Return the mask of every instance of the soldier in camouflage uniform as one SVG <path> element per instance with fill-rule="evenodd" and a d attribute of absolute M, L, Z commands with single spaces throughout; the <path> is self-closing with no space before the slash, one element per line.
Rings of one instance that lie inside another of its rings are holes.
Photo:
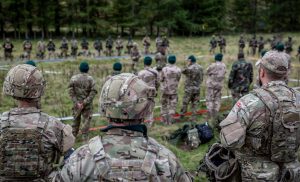
<path fill-rule="evenodd" d="M 75 139 L 73 135 L 71 126 L 62 123 L 54 117 L 50 116 L 45 113 L 41 112 L 39 102 L 43 94 L 46 83 L 40 70 L 33 66 L 28 64 L 21 64 L 12 68 L 8 73 L 3 84 L 3 92 L 5 95 L 12 96 L 17 102 L 17 108 L 12 108 L 10 111 L 2 113 L 0 125 L 0 141 L 1 145 L 0 158 L 0 181 L 47 181 L 47 177 L 54 169 L 53 165 L 58 163 L 59 158 L 73 146 Z"/>
<path fill-rule="evenodd" d="M 47 45 L 48 55 L 48 59 L 52 58 L 50 57 L 55 58 L 55 45 L 53 41 L 51 40 L 53 39 L 49 39 L 49 41 Z"/>
<path fill-rule="evenodd" d="M 156 63 L 156 67 L 157 71 L 160 71 L 166 66 L 167 62 L 167 56 L 164 54 L 160 52 L 157 52 L 155 56 Z"/>
<path fill-rule="evenodd" d="M 99 37 L 98 40 L 97 38 L 93 45 L 95 50 L 97 51 L 97 55 L 95 56 L 100 56 L 101 54 L 101 52 L 103 48 L 102 43 Z"/>
<path fill-rule="evenodd" d="M 37 58 L 42 59 L 46 58 L 45 57 L 46 47 L 45 41 L 44 43 L 43 37 L 39 42 L 38 40 L 37 47 L 37 52 L 36 54 Z"/>
<path fill-rule="evenodd" d="M 221 63 L 223 56 L 222 54 L 216 54 L 215 57 L 215 63 L 213 63 L 207 68 L 206 73 L 207 78 L 206 81 L 206 105 L 208 112 L 208 122 L 209 120 L 211 126 L 214 127 L 215 125 L 215 120 L 220 108 L 221 104 L 222 88 L 223 88 L 224 80 L 226 72 L 226 66 L 222 61 Z"/>
<path fill-rule="evenodd" d="M 226 53 L 226 40 L 221 34 L 219 37 L 218 44 L 220 49 L 220 53 Z"/>
<path fill-rule="evenodd" d="M 12 52 L 14 47 L 14 46 L 11 42 L 9 38 L 6 38 L 6 41 L 4 42 L 2 47 L 4 48 L 4 54 L 5 60 L 10 59 L 12 62 L 13 58 Z"/>
<path fill-rule="evenodd" d="M 192 114 L 192 119 L 196 120 L 196 113 L 197 111 L 200 98 L 200 86 L 203 80 L 203 69 L 200 65 L 196 63 L 196 58 L 192 55 L 190 56 L 189 56 L 187 60 L 187 64 L 183 70 L 181 71 L 185 76 L 186 77 L 184 87 L 184 94 L 182 106 L 181 111 L 181 116 L 183 116 L 187 112 L 189 103 L 191 103 L 191 108 L 193 115 Z"/>
<path fill-rule="evenodd" d="M 112 36 L 109 36 L 106 41 L 106 56 L 112 56 L 112 55 L 113 49 L 112 51 L 113 47 L 113 43 L 114 43 L 111 37 Z"/>
<path fill-rule="evenodd" d="M 73 182 L 94 181 L 151 181 L 188 182 L 192 181 L 190 175 L 184 171 L 175 155 L 172 152 L 152 138 L 147 136 L 147 128 L 142 122 L 151 112 L 153 108 L 153 99 L 156 95 L 155 88 L 151 87 L 147 85 L 135 75 L 129 73 L 125 73 L 110 78 L 103 86 L 100 98 L 100 113 L 107 118 L 110 125 L 101 131 L 106 133 L 102 136 L 97 136 L 91 139 L 87 144 L 82 146 L 75 151 L 66 162 L 63 168 L 55 173 L 52 181 L 75 181 Z"/>
<path fill-rule="evenodd" d="M 214 35 L 213 35 L 210 41 L 210 52 L 209 50 L 210 54 L 214 54 L 215 53 L 215 49 L 217 46 L 217 40 L 216 40 Z"/>
<path fill-rule="evenodd" d="M 138 49 L 138 45 L 137 43 L 133 43 L 133 47 L 132 47 L 130 55 L 132 60 L 131 66 L 131 70 L 134 74 L 135 73 L 137 72 L 138 62 L 141 56 L 141 55 Z"/>
<path fill-rule="evenodd" d="M 296 153 L 299 149 L 300 131 L 299 123 L 300 119 L 300 92 L 287 86 L 283 80 L 288 70 L 288 62 L 282 54 L 275 51 L 269 51 L 264 56 L 259 63 L 259 77 L 262 87 L 254 90 L 240 99 L 235 105 L 225 120 L 220 123 L 221 128 L 220 137 L 223 146 L 233 151 L 240 165 L 242 182 L 255 181 L 283 181 L 296 182 L 300 181 L 300 163 L 298 162 Z"/>
<path fill-rule="evenodd" d="M 178 99 L 178 95 L 177 91 L 179 83 L 181 76 L 181 70 L 175 65 L 176 59 L 177 58 L 173 55 L 172 55 L 168 57 L 168 62 L 167 66 L 164 67 L 160 73 L 161 91 L 162 95 L 161 96 L 161 111 L 162 121 L 166 124 L 171 124 L 174 122 L 172 116 L 174 113 L 175 115 Z"/>
<path fill-rule="evenodd" d="M 256 55 L 257 43 L 256 37 L 254 34 L 253 36 L 250 40 L 249 43 L 249 47 L 251 50 L 251 55 L 254 56 Z"/>
<path fill-rule="evenodd" d="M 278 38 L 275 34 L 270 42 L 270 46 L 272 50 L 275 50 L 276 47 L 279 42 Z"/>
<path fill-rule="evenodd" d="M 159 73 L 154 69 L 150 67 L 152 63 L 152 58 L 148 56 L 147 55 L 144 59 L 144 69 L 142 70 L 138 73 L 138 77 L 145 82 L 148 86 L 153 87 L 157 90 L 156 91 L 158 90 L 159 86 Z M 150 122 L 150 126 L 153 122 L 153 111 L 149 116 L 150 117 L 145 119 L 149 122 Z M 155 103 L 153 99 L 153 103 L 155 106 Z"/>
<path fill-rule="evenodd" d="M 161 46 L 162 48 L 163 41 L 161 36 L 159 34 L 155 40 L 156 46 L 157 51 L 155 52 L 160 52 Z"/>
<path fill-rule="evenodd" d="M 63 36 L 62 40 L 60 50 L 61 48 L 61 57 L 66 58 L 67 58 L 68 54 L 68 42 L 65 36 L 64 38 Z"/>
<path fill-rule="evenodd" d="M 116 40 L 116 45 L 117 55 L 120 56 L 121 56 L 121 55 L 123 48 L 123 39 L 122 41 L 120 34 Z"/>
<path fill-rule="evenodd" d="M 253 69 L 252 64 L 245 61 L 243 53 L 239 53 L 238 56 L 238 61 L 234 62 L 232 66 L 231 72 L 230 72 L 228 84 L 228 88 L 231 89 L 232 96 L 234 103 L 240 98 L 244 95 L 246 95 L 249 91 L 250 84 L 252 83 L 253 79 Z"/>
<path fill-rule="evenodd" d="M 289 76 L 291 72 L 291 56 L 285 52 L 284 53 L 285 47 L 283 43 L 278 43 L 275 49 L 285 57 L 286 57 L 286 58 L 288 62 L 288 71 L 284 80 L 285 80 L 285 82 L 288 86 Z"/>
<path fill-rule="evenodd" d="M 84 56 L 89 56 L 90 52 L 89 51 L 89 42 L 85 39 L 87 38 L 83 38 L 81 43 L 82 51 L 80 54 Z"/>
<path fill-rule="evenodd" d="M 78 45 L 78 43 L 75 37 L 73 37 L 71 41 L 71 56 L 75 58 L 77 57 Z"/>
<path fill-rule="evenodd" d="M 119 62 L 117 62 L 113 64 L 113 73 L 112 71 L 111 75 L 107 76 L 105 80 L 105 81 L 109 80 L 112 76 L 118 75 L 122 73 L 122 64 Z"/>
<path fill-rule="evenodd" d="M 73 126 L 73 133 L 76 137 L 79 131 L 81 120 L 81 115 L 83 118 L 83 125 L 81 131 L 83 139 L 83 140 L 87 140 L 88 138 L 88 134 L 90 126 L 90 122 L 92 118 L 92 113 L 93 109 L 92 104 L 93 104 L 93 100 L 97 92 L 94 79 L 88 74 L 89 68 L 89 66 L 87 62 L 82 62 L 79 67 L 79 69 L 81 73 L 73 76 L 72 77 L 69 84 L 68 88 L 69 90 L 69 94 L 72 100 L 74 105 L 73 108 L 73 112 L 74 122 L 72 128 Z"/>
<path fill-rule="evenodd" d="M 264 46 L 265 42 L 263 37 L 261 35 L 257 43 L 258 47 L 258 51 L 260 55 L 264 49 Z"/>
<path fill-rule="evenodd" d="M 292 37 L 288 37 L 288 41 L 285 42 L 285 51 L 288 55 L 289 54 L 293 51 L 293 44 Z"/>
<path fill-rule="evenodd" d="M 142 41 L 143 42 L 144 50 L 144 54 L 150 54 L 149 50 L 151 43 L 150 37 L 147 35 L 146 34 Z"/>
<path fill-rule="evenodd" d="M 239 43 L 238 41 L 239 48 L 239 52 L 243 53 L 245 51 L 243 51 L 245 47 L 245 41 L 243 36 L 240 36 Z"/>
<path fill-rule="evenodd" d="M 25 38 L 27 39 L 23 42 L 23 48 L 24 52 L 23 54 L 23 58 L 30 59 L 31 55 L 32 48 L 32 44 L 29 38 Z"/>
<path fill-rule="evenodd" d="M 131 54 L 131 50 L 133 46 L 133 41 L 131 36 L 129 36 L 128 41 L 126 46 L 127 50 L 127 53 L 130 55 Z"/>

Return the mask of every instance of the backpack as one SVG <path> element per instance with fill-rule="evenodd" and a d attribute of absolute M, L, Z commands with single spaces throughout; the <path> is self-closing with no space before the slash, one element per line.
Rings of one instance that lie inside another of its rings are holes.
<path fill-rule="evenodd" d="M 207 143 L 208 142 L 212 139 L 214 135 L 213 136 L 213 131 L 211 127 L 209 126 L 207 122 L 203 124 L 198 124 L 195 126 L 197 129 L 199 134 L 199 138 L 201 142 L 201 144 Z"/>
<path fill-rule="evenodd" d="M 194 149 L 198 148 L 201 143 L 200 138 L 199 140 L 199 136 L 198 129 L 196 128 L 194 128 L 187 131 L 187 145 L 191 148 L 189 149 Z"/>
<path fill-rule="evenodd" d="M 41 113 L 36 129 L 29 128 L 15 128 L 11 127 L 11 122 L 9 118 L 10 113 L 7 113 L 2 116 L 1 120 L 0 141 L 0 176 L 5 178 L 12 179 L 16 180 L 17 179 L 31 180 L 45 177 L 45 171 L 47 170 L 48 164 L 46 164 L 45 156 L 43 156 L 44 151 L 43 146 L 42 139 L 43 133 L 48 123 L 48 118 Z M 41 121 L 47 121 L 45 123 Z"/>
<path fill-rule="evenodd" d="M 292 89 L 282 85 L 281 89 L 277 89 L 279 87 L 261 88 L 254 90 L 254 92 L 261 100 L 266 106 L 270 112 L 270 123 L 269 127 L 270 139 L 270 150 L 271 160 L 275 162 L 279 162 L 284 163 L 291 162 L 297 159 L 297 151 L 299 147 L 300 143 L 300 94 Z M 292 93 L 292 98 L 290 94 L 290 93 Z M 288 92 L 284 90 L 290 91 Z"/>

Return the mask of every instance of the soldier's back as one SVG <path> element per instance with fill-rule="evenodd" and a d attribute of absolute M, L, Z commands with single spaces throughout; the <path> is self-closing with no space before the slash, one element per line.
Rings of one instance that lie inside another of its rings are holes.
<path fill-rule="evenodd" d="M 161 72 L 161 78 L 162 82 L 161 87 L 163 93 L 166 94 L 177 94 L 177 90 L 179 82 L 181 75 L 181 70 L 175 65 L 171 65 L 169 64 L 163 68 Z"/>
<path fill-rule="evenodd" d="M 226 72 L 226 65 L 222 62 L 217 62 L 212 64 L 208 67 L 206 75 L 208 76 L 206 82 L 207 87 L 209 87 L 217 89 L 223 88 L 222 87 Z"/>
<path fill-rule="evenodd" d="M 152 87 L 156 87 L 156 81 L 158 78 L 159 74 L 155 69 L 148 67 L 143 70 L 142 70 L 138 73 L 138 77 L 144 81 L 148 85 Z"/>
<path fill-rule="evenodd" d="M 185 71 L 181 72 L 186 75 L 185 88 L 186 91 L 190 91 L 191 92 L 196 93 L 200 92 L 200 84 L 202 83 L 203 79 L 203 69 L 199 64 L 195 63 L 186 68 L 186 73 Z"/>
<path fill-rule="evenodd" d="M 85 99 L 89 94 L 89 93 L 91 90 L 94 83 L 94 81 L 93 77 L 86 73 L 82 73 L 73 76 L 70 81 L 70 86 L 71 84 L 72 89 L 74 89 L 74 92 L 77 97 L 81 99 Z"/>

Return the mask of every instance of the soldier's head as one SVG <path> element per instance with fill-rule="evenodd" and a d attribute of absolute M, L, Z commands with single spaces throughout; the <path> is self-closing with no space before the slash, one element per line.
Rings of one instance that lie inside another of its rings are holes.
<path fill-rule="evenodd" d="M 80 72 L 83 73 L 88 73 L 89 69 L 89 64 L 85 61 L 84 61 L 80 63 L 79 68 Z"/>
<path fill-rule="evenodd" d="M 212 35 L 212 39 L 215 39 L 215 35 Z"/>
<path fill-rule="evenodd" d="M 196 57 L 194 55 L 190 55 L 187 59 L 187 62 L 188 60 L 190 64 L 192 64 L 196 62 Z"/>
<path fill-rule="evenodd" d="M 283 80 L 286 76 L 288 72 L 288 57 L 283 53 L 276 51 L 267 51 L 264 56 L 260 59 L 258 63 L 259 69 L 259 78 L 262 83 L 263 84 L 267 83 L 270 81 L 279 80 Z"/>
<path fill-rule="evenodd" d="M 223 57 L 223 54 L 219 53 L 215 55 L 215 61 L 222 61 Z"/>
<path fill-rule="evenodd" d="M 99 107 L 101 115 L 107 117 L 111 124 L 124 125 L 129 125 L 140 124 L 147 117 L 151 114 L 154 105 L 153 103 L 153 99 L 156 95 L 156 91 L 154 87 L 150 87 L 143 81 L 133 74 L 128 73 L 124 73 L 112 77 L 108 80 L 103 85 L 99 101 Z"/>
<path fill-rule="evenodd" d="M 152 58 L 150 56 L 146 56 L 144 59 L 144 65 L 147 66 L 151 66 L 152 62 Z"/>
<path fill-rule="evenodd" d="M 175 64 L 176 62 L 176 56 L 175 55 L 172 55 L 168 56 L 168 63 L 171 64 Z"/>
<path fill-rule="evenodd" d="M 30 65 L 31 65 L 35 67 L 36 67 L 36 63 L 34 61 L 30 60 L 29 60 L 24 63 Z"/>
<path fill-rule="evenodd" d="M 238 56 L 238 60 L 244 59 L 244 53 L 240 52 L 239 54 L 238 52 L 237 58 Z"/>
<path fill-rule="evenodd" d="M 284 47 L 285 48 L 283 43 L 278 43 L 275 48 L 278 52 L 280 52 L 284 51 Z"/>
<path fill-rule="evenodd" d="M 113 64 L 113 70 L 116 71 L 121 71 L 122 69 L 122 64 L 119 62 L 117 62 Z"/>
<path fill-rule="evenodd" d="M 38 107 L 38 102 L 40 98 L 44 93 L 44 89 L 46 85 L 46 83 L 44 79 L 41 71 L 37 69 L 37 67 L 27 64 L 21 64 L 14 67 L 8 72 L 3 84 L 3 94 L 11 96 L 15 99 L 21 102 L 25 102 L 34 104 L 35 107 Z"/>

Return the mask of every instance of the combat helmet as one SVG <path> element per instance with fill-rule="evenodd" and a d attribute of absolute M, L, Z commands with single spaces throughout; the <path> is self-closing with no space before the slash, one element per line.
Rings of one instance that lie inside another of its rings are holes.
<path fill-rule="evenodd" d="M 31 65 L 27 64 L 21 64 L 14 67 L 8 72 L 3 84 L 3 93 L 7 95 L 9 95 L 15 98 L 31 99 L 35 99 L 40 98 L 43 94 L 46 83 L 43 77 L 42 72 L 35 67 Z"/>
<path fill-rule="evenodd" d="M 143 119 L 148 116 L 151 112 L 154 105 L 152 99 L 156 96 L 156 92 L 154 87 L 149 87 L 145 82 L 140 79 L 135 75 L 130 73 L 124 73 L 112 77 L 106 81 L 102 89 L 99 102 L 100 110 L 101 115 L 111 119 L 128 120 L 138 120 Z"/>

